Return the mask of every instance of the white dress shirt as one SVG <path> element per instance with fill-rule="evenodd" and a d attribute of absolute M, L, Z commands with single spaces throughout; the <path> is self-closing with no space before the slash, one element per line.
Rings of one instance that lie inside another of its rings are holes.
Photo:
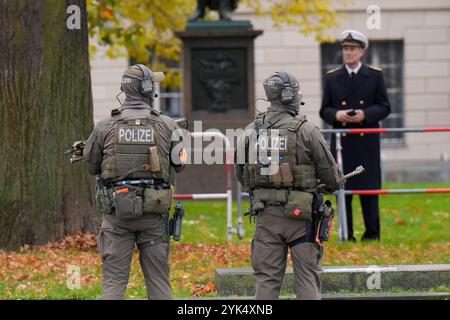
<path fill-rule="evenodd" d="M 355 69 L 351 69 L 346 63 L 345 66 L 348 73 L 350 77 L 351 76 L 351 72 L 354 72 L 355 74 L 356 75 L 361 67 L 362 65 L 362 64 L 360 61 L 358 65 Z"/>

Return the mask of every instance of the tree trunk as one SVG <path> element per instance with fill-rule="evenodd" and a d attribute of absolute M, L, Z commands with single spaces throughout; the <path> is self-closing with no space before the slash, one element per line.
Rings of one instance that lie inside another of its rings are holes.
<path fill-rule="evenodd" d="M 86 8 L 85 0 L 0 0 L 0 177 L 0 248 L 16 249 L 25 244 L 41 244 L 58 239 L 65 235 L 79 231 L 93 231 L 97 225 L 92 192 L 94 179 L 87 176 L 81 163 L 70 166 L 62 151 L 69 148 L 73 141 L 86 138 L 92 128 L 92 100 L 88 54 L 88 42 Z M 67 7 L 73 4 L 78 5 L 81 10 L 81 29 L 69 30 L 66 26 L 66 19 L 71 15 L 66 13 Z"/>

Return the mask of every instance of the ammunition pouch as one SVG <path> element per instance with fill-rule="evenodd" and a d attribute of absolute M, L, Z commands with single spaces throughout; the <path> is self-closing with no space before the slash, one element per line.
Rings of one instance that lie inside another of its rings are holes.
<path fill-rule="evenodd" d="M 143 200 L 144 192 L 144 188 L 127 185 L 126 186 L 114 187 L 115 211 L 116 217 L 120 219 L 127 218 L 137 218 L 143 216 L 143 208 L 144 198 Z"/>
<path fill-rule="evenodd" d="M 266 206 L 273 205 L 282 205 L 286 202 L 287 196 L 286 197 L 287 190 L 269 189 L 263 188 L 259 188 L 261 189 L 257 189 L 250 193 L 250 208 L 249 212 L 250 218 L 253 216 L 257 216 L 261 210 L 263 210 Z"/>
<path fill-rule="evenodd" d="M 305 220 L 311 220 L 313 208 L 313 194 L 311 193 L 297 190 L 261 188 L 253 191 L 252 207 L 252 211 L 256 214 L 267 206 L 274 205 L 279 205 L 284 206 L 284 216 L 291 218 Z"/>
<path fill-rule="evenodd" d="M 275 189 L 261 188 L 259 189 L 254 190 L 254 200 L 255 204 L 259 202 L 263 203 L 265 205 L 284 205 L 287 201 L 287 195 L 290 191 L 286 189 Z"/>
<path fill-rule="evenodd" d="M 318 181 L 316 171 L 314 165 L 293 165 L 289 163 L 279 163 L 279 170 L 273 175 L 262 175 L 261 170 L 264 166 L 257 164 L 244 164 L 243 175 L 244 185 L 246 189 L 250 190 L 256 188 L 291 188 L 312 191 L 318 186 Z"/>
<path fill-rule="evenodd" d="M 115 213 L 118 218 L 137 218 L 145 215 L 154 214 L 165 215 L 169 210 L 172 198 L 172 192 L 171 188 L 161 189 L 163 188 L 147 187 L 147 188 L 129 185 L 128 185 L 113 188 L 114 193 Z"/>
<path fill-rule="evenodd" d="M 159 214 L 163 215 L 167 213 L 170 207 L 172 199 L 172 189 L 170 188 L 166 189 L 146 188 L 144 194 L 144 214 Z"/>

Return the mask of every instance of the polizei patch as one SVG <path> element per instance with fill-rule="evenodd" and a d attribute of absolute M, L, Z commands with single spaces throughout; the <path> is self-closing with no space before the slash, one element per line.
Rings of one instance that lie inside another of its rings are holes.
<path fill-rule="evenodd" d="M 152 127 L 148 126 L 121 126 L 119 128 L 118 137 L 119 143 L 143 144 L 150 144 L 154 143 L 154 131 Z"/>
<path fill-rule="evenodd" d="M 287 147 L 288 139 L 287 137 L 275 136 L 268 137 L 267 135 L 260 135 L 258 138 L 258 145 L 260 149 L 265 150 L 270 150 L 287 151 Z"/>

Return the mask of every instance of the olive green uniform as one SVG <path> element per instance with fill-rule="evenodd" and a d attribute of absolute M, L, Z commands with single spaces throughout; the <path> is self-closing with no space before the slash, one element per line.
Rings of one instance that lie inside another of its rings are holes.
<path fill-rule="evenodd" d="M 140 262 L 145 278 L 148 295 L 149 299 L 171 299 L 171 288 L 169 282 L 169 244 L 162 241 L 163 231 L 162 214 L 148 214 L 138 218 L 122 219 L 117 218 L 114 214 L 104 215 L 100 232 L 97 239 L 103 263 L 103 293 L 104 299 L 123 299 L 128 282 L 132 254 L 136 243 L 140 253 Z M 105 167 L 105 159 L 114 154 L 115 143 L 114 124 L 117 120 L 117 116 L 113 116 L 105 120 L 100 121 L 87 141 L 84 151 L 84 157 L 89 173 L 95 175 L 102 174 L 102 163 Z M 171 137 L 177 126 L 174 120 L 166 116 L 158 115 L 159 145 L 167 159 L 176 143 L 171 141 Z M 123 109 L 119 117 L 125 120 L 130 119 L 146 118 L 151 112 L 148 106 L 137 103 L 131 109 Z"/>
<path fill-rule="evenodd" d="M 258 125 L 266 126 L 268 130 L 277 129 L 282 133 L 284 129 L 293 129 L 287 134 L 288 144 L 288 152 L 286 158 L 290 158 L 290 168 L 294 177 L 294 181 L 290 187 L 276 186 L 270 186 L 263 176 L 257 176 L 252 165 L 237 165 L 237 177 L 247 190 L 255 195 L 252 205 L 255 209 L 259 204 L 255 231 L 252 243 L 252 264 L 256 281 L 256 299 L 277 299 L 281 289 L 287 262 L 288 248 L 290 248 L 294 274 L 294 288 L 298 299 L 320 299 L 320 275 L 323 252 L 323 248 L 311 240 L 311 232 L 310 221 L 306 218 L 294 218 L 286 213 L 291 195 L 299 194 L 302 201 L 310 199 L 309 194 L 316 192 L 319 182 L 324 184 L 329 191 L 338 190 L 345 180 L 342 175 L 338 172 L 335 161 L 318 127 L 292 111 L 292 108 L 276 103 L 272 103 L 267 112 L 258 116 L 256 121 Z M 245 128 L 246 133 L 255 129 L 255 121 Z M 242 139 L 248 139 L 248 134 L 239 137 L 239 143 L 244 143 Z M 267 195 L 271 195 L 275 198 L 264 198 L 268 201 L 257 202 Z M 281 195 L 287 194 L 288 203 L 284 203 Z M 273 184 L 275 180 L 273 175 L 271 182 Z M 291 146 L 294 139 L 295 144 Z"/>

